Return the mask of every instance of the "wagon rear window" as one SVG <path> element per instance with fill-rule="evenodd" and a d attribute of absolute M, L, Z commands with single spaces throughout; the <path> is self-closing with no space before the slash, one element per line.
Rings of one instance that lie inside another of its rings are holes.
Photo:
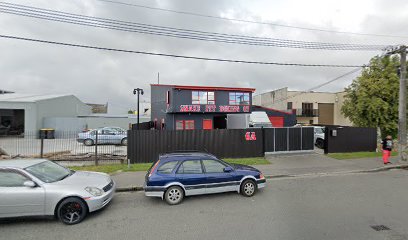
<path fill-rule="evenodd" d="M 171 161 L 173 162 L 168 162 L 162 165 L 158 168 L 157 172 L 163 174 L 167 174 L 171 173 L 176 165 L 177 165 L 178 161 Z"/>

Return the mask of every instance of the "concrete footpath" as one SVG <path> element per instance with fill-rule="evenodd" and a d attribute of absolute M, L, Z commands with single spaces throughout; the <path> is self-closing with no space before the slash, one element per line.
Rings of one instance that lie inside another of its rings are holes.
<path fill-rule="evenodd" d="M 268 165 L 259 165 L 253 166 L 262 171 L 266 178 L 272 179 L 276 178 L 320 175 L 339 174 L 372 172 L 383 171 L 398 168 L 408 168 L 408 165 L 404 165 L 398 164 L 397 157 L 392 157 L 391 160 L 392 164 L 384 166 L 380 157 L 376 158 L 372 158 L 341 160 L 334 159 L 318 153 L 307 153 L 309 154 L 295 155 L 269 155 L 265 158 L 272 163 Z M 138 191 L 143 190 L 144 179 L 147 172 L 120 172 L 112 175 L 112 177 L 117 184 L 118 191 Z"/>

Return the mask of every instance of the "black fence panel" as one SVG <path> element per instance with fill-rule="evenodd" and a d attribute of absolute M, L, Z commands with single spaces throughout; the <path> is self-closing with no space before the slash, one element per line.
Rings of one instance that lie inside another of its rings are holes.
<path fill-rule="evenodd" d="M 264 131 L 264 140 L 265 152 L 274 152 L 275 150 L 275 128 L 265 128 Z"/>
<path fill-rule="evenodd" d="M 288 142 L 289 140 L 289 151 L 303 150 L 302 149 L 302 143 L 301 128 L 288 128 L 289 137 Z"/>
<path fill-rule="evenodd" d="M 128 157 L 131 163 L 152 162 L 157 159 L 160 154 L 174 151 L 191 150 L 195 150 L 208 152 L 222 158 L 229 157 L 233 158 L 244 157 L 259 157 L 264 155 L 262 137 L 262 129 L 217 129 L 215 130 L 187 130 L 183 131 L 177 130 L 146 130 L 128 131 Z"/>
<path fill-rule="evenodd" d="M 314 131 L 313 127 L 291 127 L 287 128 L 264 128 L 264 146 L 265 152 L 293 151 L 310 150 L 314 150 Z"/>
<path fill-rule="evenodd" d="M 275 128 L 275 151 L 288 151 L 288 128 Z"/>
<path fill-rule="evenodd" d="M 312 127 L 308 127 L 306 128 L 302 128 L 302 150 L 313 150 L 314 148 L 314 128 Z"/>
<path fill-rule="evenodd" d="M 377 146 L 377 132 L 375 128 L 349 127 L 326 127 L 325 136 L 325 153 L 355 152 L 368 151 L 375 151 Z"/>

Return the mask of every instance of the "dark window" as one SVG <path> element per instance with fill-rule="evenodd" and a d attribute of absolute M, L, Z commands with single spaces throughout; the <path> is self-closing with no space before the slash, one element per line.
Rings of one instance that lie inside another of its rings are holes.
<path fill-rule="evenodd" d="M 215 97 L 214 92 L 200 91 L 192 91 L 192 104 L 213 105 L 215 104 Z"/>
<path fill-rule="evenodd" d="M 169 104 L 170 104 L 170 91 L 167 91 L 166 94 L 166 103 Z"/>
<path fill-rule="evenodd" d="M 313 116 L 313 103 L 302 103 L 302 115 L 305 116 Z"/>
<path fill-rule="evenodd" d="M 287 102 L 287 109 L 290 110 L 293 108 L 293 103 L 291 102 Z"/>
<path fill-rule="evenodd" d="M 235 92 L 230 92 L 229 95 L 229 105 L 249 105 L 250 100 L 249 97 L 250 96 L 249 93 Z"/>
<path fill-rule="evenodd" d="M 218 161 L 214 160 L 203 160 L 203 163 L 206 173 L 223 173 L 226 166 Z"/>
<path fill-rule="evenodd" d="M 184 161 L 180 166 L 177 172 L 179 174 L 198 174 L 203 173 L 202 169 L 201 162 L 200 160 L 187 160 L 189 161 Z"/>
<path fill-rule="evenodd" d="M 31 180 L 21 174 L 13 171 L 5 171 L 1 170 L 0 173 L 0 187 L 20 187 L 24 186 L 24 182 L 29 180 Z"/>
<path fill-rule="evenodd" d="M 158 168 L 157 172 L 163 174 L 168 174 L 172 172 L 176 165 L 177 165 L 178 161 L 173 161 L 165 163 Z"/>

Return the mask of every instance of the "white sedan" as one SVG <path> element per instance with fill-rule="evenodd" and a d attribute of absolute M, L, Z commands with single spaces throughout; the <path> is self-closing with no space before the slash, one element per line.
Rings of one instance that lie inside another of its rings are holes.
<path fill-rule="evenodd" d="M 40 159 L 31 159 L 29 160 L 6 160 L 0 161 L 0 218 L 31 216 L 55 216 L 61 221 L 66 224 L 75 224 L 80 222 L 85 218 L 88 213 L 101 209 L 109 203 L 113 197 L 116 187 L 115 183 L 109 175 L 103 173 L 89 172 L 73 171 L 48 160 Z"/>

